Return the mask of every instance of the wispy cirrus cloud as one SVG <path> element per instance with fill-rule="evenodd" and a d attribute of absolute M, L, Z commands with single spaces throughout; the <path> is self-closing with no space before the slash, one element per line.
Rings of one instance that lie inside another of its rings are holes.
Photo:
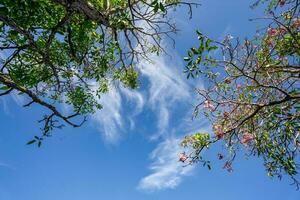
<path fill-rule="evenodd" d="M 179 153 L 183 151 L 182 147 L 180 147 L 180 138 L 171 137 L 167 139 L 158 145 L 156 149 L 151 153 L 151 158 L 153 162 L 150 167 L 151 173 L 143 178 L 141 180 L 137 188 L 148 191 L 152 191 L 166 189 L 170 189 L 174 188 L 179 185 L 184 177 L 190 175 L 195 167 L 190 165 L 185 167 L 181 162 L 178 162 L 178 157 Z"/>
<path fill-rule="evenodd" d="M 186 134 L 179 134 L 169 135 L 164 138 L 156 147 L 150 155 L 151 163 L 149 169 L 150 169 L 150 173 L 141 179 L 138 185 L 138 189 L 145 191 L 157 191 L 167 189 L 172 189 L 178 186 L 183 180 L 186 177 L 193 174 L 193 172 L 196 167 L 195 165 L 190 165 L 186 166 L 186 164 L 179 161 L 179 154 L 184 152 L 188 154 L 187 149 L 185 149 L 180 145 L 182 138 L 186 135 L 193 134 L 197 132 L 208 132 L 210 129 L 210 127 L 206 120 L 201 120 L 202 122 L 193 121 L 189 120 L 190 116 L 188 111 L 183 119 L 183 123 L 186 126 L 179 125 L 171 132 L 175 133 L 182 132 Z"/>
<path fill-rule="evenodd" d="M 122 130 L 128 119 L 132 129 L 135 125 L 135 119 L 144 109 L 150 109 L 156 117 L 157 123 L 156 123 L 158 131 L 150 137 L 156 139 L 167 131 L 169 125 L 170 115 L 170 110 L 178 103 L 187 101 L 190 96 L 189 87 L 185 80 L 185 78 L 181 72 L 182 67 L 180 64 L 179 58 L 175 56 L 171 59 L 167 56 L 159 56 L 153 55 L 149 58 L 154 62 L 150 62 L 142 59 L 137 65 L 142 81 L 147 82 L 148 87 L 145 87 L 141 90 L 131 90 L 119 85 L 111 85 L 108 93 L 103 95 L 100 101 L 103 106 L 103 109 L 95 113 L 92 118 L 96 121 L 106 141 L 113 143 L 117 142 L 120 138 L 120 134 L 122 134 Z M 135 105 L 134 109 L 126 109 L 126 103 L 130 102 Z M 125 112 L 126 116 L 121 114 Z M 171 63 L 170 60 L 174 60 Z"/>
<path fill-rule="evenodd" d="M 0 162 L 0 168 L 5 168 L 11 170 L 15 170 L 17 169 L 13 166 L 9 164 L 2 162 Z"/>
<path fill-rule="evenodd" d="M 183 107 L 189 105 L 192 107 L 192 97 L 195 95 L 194 88 L 187 83 L 185 75 L 182 73 L 183 67 L 182 59 L 173 48 L 168 50 L 171 56 L 165 55 L 158 56 L 154 54 L 148 56 L 152 62 L 141 59 L 136 65 L 139 71 L 143 84 L 142 89 L 132 91 L 119 86 L 114 86 L 110 92 L 102 98 L 102 102 L 104 109 L 96 113 L 93 117 L 98 123 L 101 131 L 106 141 L 116 143 L 121 137 L 121 135 L 127 127 L 127 119 L 130 123 L 130 128 L 136 127 L 135 119 L 144 111 L 151 112 L 155 117 L 155 122 L 152 122 L 156 127 L 149 138 L 153 141 L 159 143 L 150 156 L 151 161 L 150 168 L 150 173 L 141 179 L 138 185 L 138 188 L 145 191 L 151 191 L 174 188 L 182 182 L 183 177 L 187 176 L 192 173 L 194 166 L 183 167 L 182 163 L 178 162 L 178 154 L 184 150 L 179 145 L 185 131 L 193 132 L 197 126 L 193 123 L 189 123 L 191 116 L 191 109 L 184 110 Z M 174 124 L 174 118 L 179 116 L 183 116 L 181 122 L 189 124 L 184 127 L 181 123 Z M 128 102 L 135 105 L 135 109 L 128 109 L 126 106 Z M 195 82 L 196 87 L 202 87 L 202 82 Z M 142 28 L 147 28 L 147 24 L 141 24 Z M 174 114 L 174 110 L 181 112 Z"/>
<path fill-rule="evenodd" d="M 102 96 L 101 101 L 100 101 L 103 106 L 102 110 L 96 112 L 93 116 L 93 120 L 97 122 L 97 127 L 100 128 L 101 132 L 103 135 L 106 141 L 110 143 L 115 143 L 120 137 L 121 129 L 123 125 L 123 119 L 121 115 L 122 111 L 121 106 L 122 102 L 122 98 L 118 88 L 115 86 L 110 86 L 110 91 L 106 94 Z"/>
<path fill-rule="evenodd" d="M 185 176 L 191 174 L 194 168 L 193 166 L 183 167 L 182 163 L 178 162 L 178 156 L 183 150 L 180 146 L 180 140 L 185 135 L 181 133 L 193 132 L 204 124 L 197 124 L 191 121 L 192 106 L 180 113 L 182 124 L 174 124 L 172 111 L 177 108 L 183 105 L 192 104 L 191 99 L 195 94 L 193 88 L 188 85 L 181 71 L 183 65 L 174 51 L 173 57 L 165 56 L 154 56 L 151 58 L 154 62 L 141 61 L 138 65 L 141 77 L 147 86 L 138 91 L 124 88 L 120 86 L 112 86 L 113 89 L 102 99 L 105 108 L 94 115 L 94 119 L 99 123 L 103 134 L 108 142 L 115 142 L 119 139 L 126 123 L 125 118 L 120 116 L 125 116 L 134 124 L 135 118 L 145 110 L 150 111 L 154 114 L 155 118 L 156 131 L 151 134 L 150 139 L 158 142 L 157 146 L 150 155 L 150 173 L 141 179 L 137 187 L 141 190 L 151 191 L 174 188 L 180 184 Z M 133 111 L 126 109 L 126 100 L 137 106 Z M 202 87 L 201 81 L 197 86 Z"/>
<path fill-rule="evenodd" d="M 171 58 L 168 56 L 154 56 L 151 58 L 154 62 L 151 63 L 147 62 L 142 62 L 138 65 L 142 75 L 149 81 L 149 86 L 150 87 L 146 88 L 147 92 L 147 105 L 156 115 L 158 132 L 152 136 L 152 140 L 153 139 L 157 138 L 168 131 L 170 116 L 171 111 L 177 106 L 188 101 L 191 95 L 190 93 L 190 89 L 181 71 L 182 67 L 181 62 L 175 51 Z"/>
<path fill-rule="evenodd" d="M 170 135 L 171 129 L 177 128 L 178 132 L 183 132 L 180 124 L 174 125 L 170 128 L 173 118 L 173 110 L 178 107 L 189 102 L 194 93 L 193 89 L 188 85 L 182 72 L 183 66 L 181 59 L 175 51 L 168 51 L 172 53 L 172 57 L 166 55 L 162 56 L 150 55 L 151 62 L 142 59 L 137 65 L 141 77 L 143 82 L 147 82 L 146 86 L 142 86 L 140 90 L 131 90 L 117 84 L 110 86 L 109 93 L 102 95 L 100 102 L 103 106 L 102 110 L 98 111 L 92 116 L 93 122 L 108 143 L 117 143 L 123 135 L 121 134 L 126 134 L 127 126 L 132 129 L 137 126 L 135 122 L 137 117 L 145 110 L 150 110 L 155 117 L 155 123 L 156 129 L 149 138 L 156 141 L 158 145 L 153 151 L 150 156 L 150 173 L 141 179 L 137 187 L 142 190 L 151 191 L 172 188 L 174 188 L 180 184 L 185 176 L 191 174 L 194 168 L 193 166 L 183 167 L 182 163 L 178 162 L 178 154 L 184 150 L 179 146 L 181 135 L 177 134 Z M 13 93 L 12 97 L 18 105 L 24 105 L 27 99 Z M 191 112 L 189 109 L 180 114 L 184 115 L 183 123 L 187 122 Z M 127 108 L 128 103 L 134 105 L 132 110 Z M 68 107 L 63 107 L 64 112 L 69 112 Z"/>
<path fill-rule="evenodd" d="M 147 82 L 146 86 L 142 86 L 141 90 L 131 90 L 123 87 L 117 84 L 110 86 L 109 93 L 102 95 L 100 102 L 103 106 L 102 110 L 98 111 L 92 116 L 92 120 L 108 143 L 117 143 L 125 132 L 129 121 L 129 128 L 133 129 L 137 126 L 136 119 L 143 111 L 150 110 L 155 117 L 155 123 L 156 129 L 149 138 L 158 143 L 150 155 L 150 173 L 141 178 L 138 184 L 139 189 L 147 191 L 151 191 L 174 188 L 182 182 L 183 178 L 191 174 L 195 167 L 191 166 L 183 167 L 182 163 L 178 162 L 178 156 L 183 150 L 180 145 L 180 141 L 183 135 L 177 133 L 182 133 L 186 132 L 181 124 L 173 124 L 173 110 L 185 104 L 190 103 L 194 92 L 193 88 L 189 86 L 182 71 L 183 65 L 181 59 L 173 49 L 169 52 L 173 57 L 165 55 L 157 56 L 153 54 L 149 57 L 152 62 L 143 59 L 136 64 L 143 82 Z M 191 110 L 186 110 L 179 114 L 183 116 L 182 123 L 189 123 Z M 25 99 L 22 99 L 15 95 L 14 100 L 20 105 L 25 104 Z M 127 108 L 128 103 L 134 105 L 132 110 Z M 190 126 L 191 132 L 195 131 L 194 126 Z M 68 112 L 68 107 L 64 107 L 64 112 Z"/>

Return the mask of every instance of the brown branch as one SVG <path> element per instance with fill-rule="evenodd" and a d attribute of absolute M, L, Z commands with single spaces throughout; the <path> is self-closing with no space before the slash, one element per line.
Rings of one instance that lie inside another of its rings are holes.
<path fill-rule="evenodd" d="M 277 101 L 273 101 L 266 104 L 260 105 L 258 105 L 256 109 L 249 115 L 242 120 L 238 125 L 231 129 L 225 132 L 225 133 L 229 133 L 241 126 L 247 121 L 255 116 L 259 111 L 265 107 L 281 104 L 285 102 L 290 101 L 296 99 L 300 99 L 300 95 L 298 94 L 299 95 L 291 96 L 289 95 L 282 99 Z"/>
<path fill-rule="evenodd" d="M 74 117 L 73 115 L 70 117 L 67 117 L 63 115 L 52 105 L 44 101 L 38 97 L 38 96 L 28 89 L 24 87 L 17 84 L 11 80 L 5 75 L 4 74 L 0 74 L 0 82 L 5 85 L 9 87 L 24 93 L 28 95 L 34 102 L 39 104 L 44 107 L 45 107 L 53 112 L 53 114 L 60 118 L 68 124 L 74 127 L 80 127 L 81 125 L 80 123 L 79 125 L 74 123 L 69 120 L 72 117 Z"/>
<path fill-rule="evenodd" d="M 109 21 L 106 16 L 95 8 L 90 5 L 86 0 L 78 0 L 74 1 L 62 0 L 52 0 L 55 2 L 67 8 L 81 13 L 88 17 L 89 19 L 94 20 L 98 22 L 107 27 L 109 27 L 110 26 Z"/>

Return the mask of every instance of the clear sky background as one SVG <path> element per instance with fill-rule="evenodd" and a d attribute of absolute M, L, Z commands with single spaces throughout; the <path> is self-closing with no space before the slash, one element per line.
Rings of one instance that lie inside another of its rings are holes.
<path fill-rule="evenodd" d="M 200 166 L 184 167 L 178 161 L 178 153 L 182 151 L 179 146 L 180 139 L 185 135 L 197 131 L 210 131 L 210 125 L 201 118 L 191 121 L 192 106 L 196 103 L 196 97 L 193 88 L 203 86 L 202 80 L 187 81 L 182 71 L 184 66 L 182 59 L 189 48 L 197 44 L 195 29 L 199 29 L 215 39 L 221 39 L 227 34 L 242 38 L 253 35 L 258 24 L 257 22 L 249 22 L 248 19 L 263 15 L 261 8 L 253 11 L 249 7 L 251 0 L 201 0 L 203 5 L 193 10 L 193 19 L 189 20 L 185 9 L 179 9 L 173 17 L 181 31 L 175 36 L 176 44 L 175 49 L 169 48 L 170 56 L 152 57 L 157 62 L 153 64 L 142 62 L 138 64 L 142 79 L 141 88 L 137 91 L 128 90 L 116 85 L 112 86 L 111 92 L 102 98 L 104 109 L 96 113 L 82 128 L 76 129 L 68 127 L 54 132 L 52 137 L 46 140 L 41 148 L 25 145 L 33 136 L 39 134 L 37 121 L 46 111 L 34 105 L 31 109 L 24 109 L 21 105 L 27 100 L 16 95 L 0 99 L 0 200 L 157 200 L 180 200 L 184 199 L 223 200 L 300 200 L 300 192 L 290 185 L 289 179 L 285 178 L 281 181 L 267 177 L 261 161 L 254 158 L 246 159 L 242 153 L 233 165 L 234 170 L 231 174 L 222 169 L 222 163 L 216 159 L 216 154 L 225 150 L 217 146 L 204 154 L 213 161 L 212 171 Z"/>

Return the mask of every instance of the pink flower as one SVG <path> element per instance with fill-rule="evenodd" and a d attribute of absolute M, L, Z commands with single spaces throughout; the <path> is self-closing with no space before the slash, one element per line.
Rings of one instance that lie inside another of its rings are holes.
<path fill-rule="evenodd" d="M 296 28 L 300 27 L 300 18 L 294 18 L 293 21 L 293 25 L 292 26 Z"/>
<path fill-rule="evenodd" d="M 188 157 L 185 153 L 181 153 L 179 156 L 179 161 L 184 162 L 188 159 Z"/>
<path fill-rule="evenodd" d="M 242 86 L 239 84 L 237 84 L 236 89 L 239 91 L 240 90 Z"/>
<path fill-rule="evenodd" d="M 219 125 L 214 125 L 213 128 L 217 138 L 220 139 L 222 139 L 223 138 L 225 134 L 224 131 L 223 131 L 221 126 Z"/>
<path fill-rule="evenodd" d="M 274 37 L 278 35 L 279 31 L 277 29 L 273 28 L 269 28 L 267 34 L 268 32 L 268 36 L 270 37 Z"/>
<path fill-rule="evenodd" d="M 285 0 L 278 0 L 278 2 L 280 6 L 284 6 L 286 2 Z"/>
<path fill-rule="evenodd" d="M 222 139 L 224 136 L 224 132 L 220 132 L 216 134 L 216 135 L 218 139 Z"/>
<path fill-rule="evenodd" d="M 230 78 L 226 78 L 224 81 L 224 83 L 229 84 L 231 83 L 231 79 Z"/>
<path fill-rule="evenodd" d="M 214 109 L 215 109 L 213 105 L 210 101 L 206 100 L 204 103 L 204 108 L 206 108 L 210 111 L 212 111 L 210 112 L 214 111 Z"/>
<path fill-rule="evenodd" d="M 224 112 L 223 115 L 226 120 L 228 118 L 230 114 L 228 112 Z"/>
<path fill-rule="evenodd" d="M 256 137 L 252 134 L 250 133 L 245 133 L 243 136 L 242 140 L 241 141 L 242 144 L 248 144 Z"/>
<path fill-rule="evenodd" d="M 282 34 L 286 33 L 286 31 L 287 31 L 285 27 L 281 26 L 279 29 L 279 33 Z"/>

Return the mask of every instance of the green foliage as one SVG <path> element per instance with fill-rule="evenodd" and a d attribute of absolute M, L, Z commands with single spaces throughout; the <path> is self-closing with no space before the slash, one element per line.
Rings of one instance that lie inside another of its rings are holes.
<path fill-rule="evenodd" d="M 94 111 L 94 107 L 98 108 L 96 109 L 100 109 L 102 108 L 100 104 L 98 103 L 97 102 L 94 97 L 93 94 L 87 92 L 83 87 L 77 86 L 75 89 L 70 92 L 69 91 L 66 95 L 68 99 L 66 103 L 73 105 L 74 109 L 74 110 L 76 113 L 85 114 L 93 113 Z"/>
<path fill-rule="evenodd" d="M 186 137 L 182 144 L 192 151 L 189 158 L 189 162 L 204 162 L 200 152 L 209 145 L 220 141 L 224 142 L 228 152 L 224 166 L 228 171 L 232 171 L 232 164 L 238 152 L 243 149 L 247 156 L 259 156 L 264 162 L 268 176 L 282 178 L 283 174 L 289 175 L 298 188 L 299 184 L 297 179 L 299 167 L 300 142 L 299 138 L 300 124 L 300 50 L 300 6 L 298 1 L 258 0 L 254 6 L 264 3 L 268 3 L 266 19 L 270 20 L 267 27 L 258 31 L 258 35 L 251 40 L 246 40 L 233 39 L 232 35 L 227 35 L 223 41 L 215 41 L 197 31 L 199 44 L 188 51 L 184 59 L 187 63 L 184 71 L 188 78 L 201 77 L 206 84 L 206 89 L 196 89 L 201 99 L 194 112 L 195 116 L 202 114 L 212 122 L 212 128 L 215 135 L 202 142 L 198 141 L 199 133 Z M 219 154 L 219 160 L 224 158 L 223 154 Z"/>
<path fill-rule="evenodd" d="M 132 67 L 129 68 L 121 74 L 121 75 L 120 79 L 125 86 L 129 88 L 138 88 L 138 82 L 137 80 L 138 76 L 138 72 Z"/>
<path fill-rule="evenodd" d="M 190 145 L 194 149 L 204 148 L 202 147 L 208 148 L 209 146 L 210 135 L 207 133 L 196 133 L 196 134 L 189 136 L 186 137 L 185 140 L 182 141 L 182 146 L 186 147 Z"/>
<path fill-rule="evenodd" d="M 199 67 L 200 63 L 206 66 L 211 65 L 209 66 L 214 66 L 215 62 L 215 60 L 210 56 L 210 52 L 213 51 L 217 50 L 218 48 L 216 45 L 212 44 L 212 40 L 204 36 L 200 31 L 196 31 L 198 38 L 199 44 L 198 48 L 191 48 L 188 52 L 188 56 L 183 58 L 187 63 L 184 73 L 186 72 L 188 80 L 190 77 L 194 78 L 199 76 L 202 72 Z"/>
<path fill-rule="evenodd" d="M 163 12 L 165 12 L 166 11 L 164 6 L 163 2 L 162 2 L 158 0 L 154 0 L 151 4 L 152 7 L 154 7 L 154 12 L 158 12 L 159 10 Z"/>
<path fill-rule="evenodd" d="M 168 16 L 168 11 L 181 3 L 177 0 L 159 1 L 155 0 L 151 3 L 143 1 L 107 0 L 79 0 L 75 1 L 59 0 L 0 0 L 0 50 L 3 51 L 4 58 L 0 58 L 0 79 L 1 89 L 0 96 L 6 95 L 13 91 L 17 91 L 21 95 L 27 95 L 31 101 L 23 106 L 27 107 L 35 103 L 50 110 L 40 121 L 43 125 L 42 129 L 43 135 L 28 143 L 40 145 L 44 137 L 49 136 L 52 129 L 62 127 L 61 122 L 76 127 L 81 126 L 88 115 L 103 107 L 99 103 L 102 94 L 108 92 L 112 81 L 135 90 L 139 84 L 139 74 L 135 65 L 140 58 L 148 59 L 149 54 L 162 52 L 161 39 L 164 35 L 168 36 L 176 31 Z M 63 115 L 57 105 L 61 103 L 66 104 L 73 108 L 73 113 L 67 116 Z M 74 117 L 83 117 L 82 123 L 71 122 Z M 149 27 L 140 27 L 141 23 Z"/>

